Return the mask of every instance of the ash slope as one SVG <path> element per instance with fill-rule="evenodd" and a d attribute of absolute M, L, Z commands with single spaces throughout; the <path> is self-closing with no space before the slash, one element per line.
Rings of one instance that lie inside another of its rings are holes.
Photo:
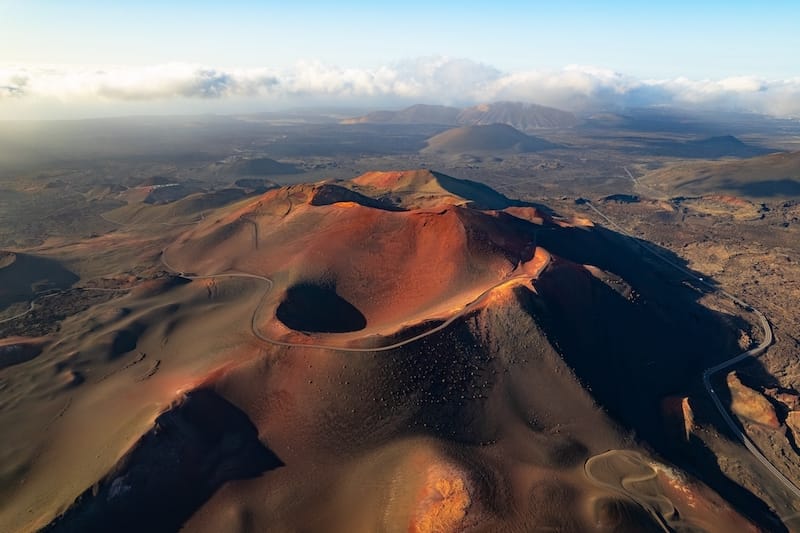
<path fill-rule="evenodd" d="M 422 170 L 369 173 L 352 180 L 285 187 L 216 211 L 162 250 L 163 263 L 191 280 L 178 288 L 151 286 L 125 303 L 135 319 L 138 348 L 161 364 L 145 388 L 121 371 L 105 382 L 90 379 L 69 392 L 72 406 L 55 427 L 56 434 L 69 434 L 71 421 L 97 440 L 80 450 L 55 437 L 39 444 L 48 462 L 25 465 L 26 490 L 10 494 L 0 509 L 0 523 L 25 530 L 57 515 L 92 484 L 124 500 L 127 471 L 188 475 L 186 470 L 163 471 L 155 464 L 118 464 L 82 486 L 74 481 L 45 499 L 50 464 L 68 479 L 87 479 L 85 464 L 100 447 L 105 457 L 152 458 L 152 422 L 160 412 L 185 404 L 185 392 L 202 387 L 247 416 L 264 448 L 277 465 L 251 479 L 218 476 L 227 481 L 208 498 L 206 485 L 179 499 L 197 506 L 181 510 L 187 531 L 301 530 L 354 531 L 513 531 L 549 528 L 565 531 L 660 531 L 662 526 L 718 531 L 755 530 L 725 499 L 754 521 L 772 526 L 770 511 L 748 494 L 713 477 L 714 459 L 670 466 L 628 436 L 631 429 L 667 457 L 673 436 L 660 408 L 664 399 L 687 393 L 687 379 L 737 351 L 734 319 L 714 314 L 696 303 L 697 294 L 642 259 L 638 248 L 617 235 L 580 220 L 565 220 L 538 206 L 512 201 L 481 185 Z M 88 492 L 55 524 L 69 530 L 71 516 L 79 516 L 82 526 L 109 514 Z M 213 455 L 197 465 L 221 464 L 223 439 L 200 446 L 180 444 L 188 453 Z M 68 369 L 72 358 L 59 358 L 58 343 L 36 360 L 44 371 L 49 363 Z M 708 478 L 712 488 L 676 469 L 684 465 Z M 138 350 L 115 355 L 115 364 L 130 366 Z M 38 517 L 25 513 L 30 501 L 39 502 Z M 131 427 L 141 428 L 139 444 L 131 444 Z M 165 486 L 189 487 L 164 478 Z M 93 416 L 101 409 L 115 416 Z"/>

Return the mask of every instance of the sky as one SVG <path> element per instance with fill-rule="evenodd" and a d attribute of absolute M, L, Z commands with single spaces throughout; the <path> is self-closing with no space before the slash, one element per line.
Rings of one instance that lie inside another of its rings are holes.
<path fill-rule="evenodd" d="M 646 105 L 669 105 L 766 113 L 777 116 L 800 116 L 800 30 L 800 1 L 768 1 L 567 1 L 558 2 L 444 1 L 371 2 L 344 0 L 333 2 L 178 1 L 0 0 L 0 119 L 74 117 L 158 113 L 267 111 L 289 107 L 328 105 L 367 107 L 397 107 L 418 101 L 459 105 L 498 99 L 516 99 L 582 111 Z"/>

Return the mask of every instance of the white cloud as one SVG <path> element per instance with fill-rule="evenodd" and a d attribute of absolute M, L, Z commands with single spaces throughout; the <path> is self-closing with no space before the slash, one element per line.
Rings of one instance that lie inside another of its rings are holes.
<path fill-rule="evenodd" d="M 505 73 L 491 66 L 464 59 L 435 57 L 417 59 L 375 68 L 346 68 L 312 61 L 299 63 L 290 69 L 252 68 L 218 68 L 187 64 L 169 64 L 137 67 L 129 66 L 74 67 L 68 66 L 0 66 L 0 118 L 3 108 L 25 100 L 30 108 L 37 100 L 90 106 L 94 103 L 107 107 L 115 102 L 150 102 L 191 101 L 222 102 L 233 99 L 254 99 L 261 101 L 317 102 L 374 105 L 405 104 L 417 101 L 463 104 L 496 100 L 522 100 L 578 111 L 657 105 L 670 105 L 719 110 L 749 111 L 778 116 L 800 117 L 800 78 L 772 80 L 743 76 L 714 80 L 692 80 L 685 78 L 646 80 L 595 67 L 571 66 L 556 70 L 530 70 Z"/>

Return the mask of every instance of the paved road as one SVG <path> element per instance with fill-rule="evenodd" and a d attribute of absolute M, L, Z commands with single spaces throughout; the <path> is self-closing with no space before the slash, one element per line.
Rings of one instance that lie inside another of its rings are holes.
<path fill-rule="evenodd" d="M 800 499 L 800 489 L 774 466 L 740 428 L 729 413 L 719 398 L 711 382 L 711 376 L 748 358 L 756 358 L 763 354 L 773 342 L 773 334 L 771 326 L 765 315 L 735 296 L 710 284 L 702 277 L 673 261 L 647 243 L 642 241 L 636 236 L 630 233 L 599 210 L 589 200 L 585 204 L 619 232 L 633 239 L 643 248 L 659 259 L 677 269 L 694 281 L 731 300 L 746 311 L 751 312 L 757 316 L 764 331 L 764 337 L 759 345 L 703 371 L 702 375 L 703 383 L 713 402 L 726 424 L 750 452 L 791 494 Z"/>

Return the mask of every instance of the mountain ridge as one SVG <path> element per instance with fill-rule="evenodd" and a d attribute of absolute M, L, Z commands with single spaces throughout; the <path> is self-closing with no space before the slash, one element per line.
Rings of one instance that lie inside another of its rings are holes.
<path fill-rule="evenodd" d="M 570 128 L 579 124 L 579 120 L 572 113 L 558 109 L 533 103 L 506 101 L 500 101 L 463 108 L 435 105 L 418 104 L 395 111 L 377 111 L 361 116 L 343 120 L 341 124 L 422 124 L 456 126 L 472 126 L 476 125 L 505 124 L 524 132 L 556 128 Z"/>

